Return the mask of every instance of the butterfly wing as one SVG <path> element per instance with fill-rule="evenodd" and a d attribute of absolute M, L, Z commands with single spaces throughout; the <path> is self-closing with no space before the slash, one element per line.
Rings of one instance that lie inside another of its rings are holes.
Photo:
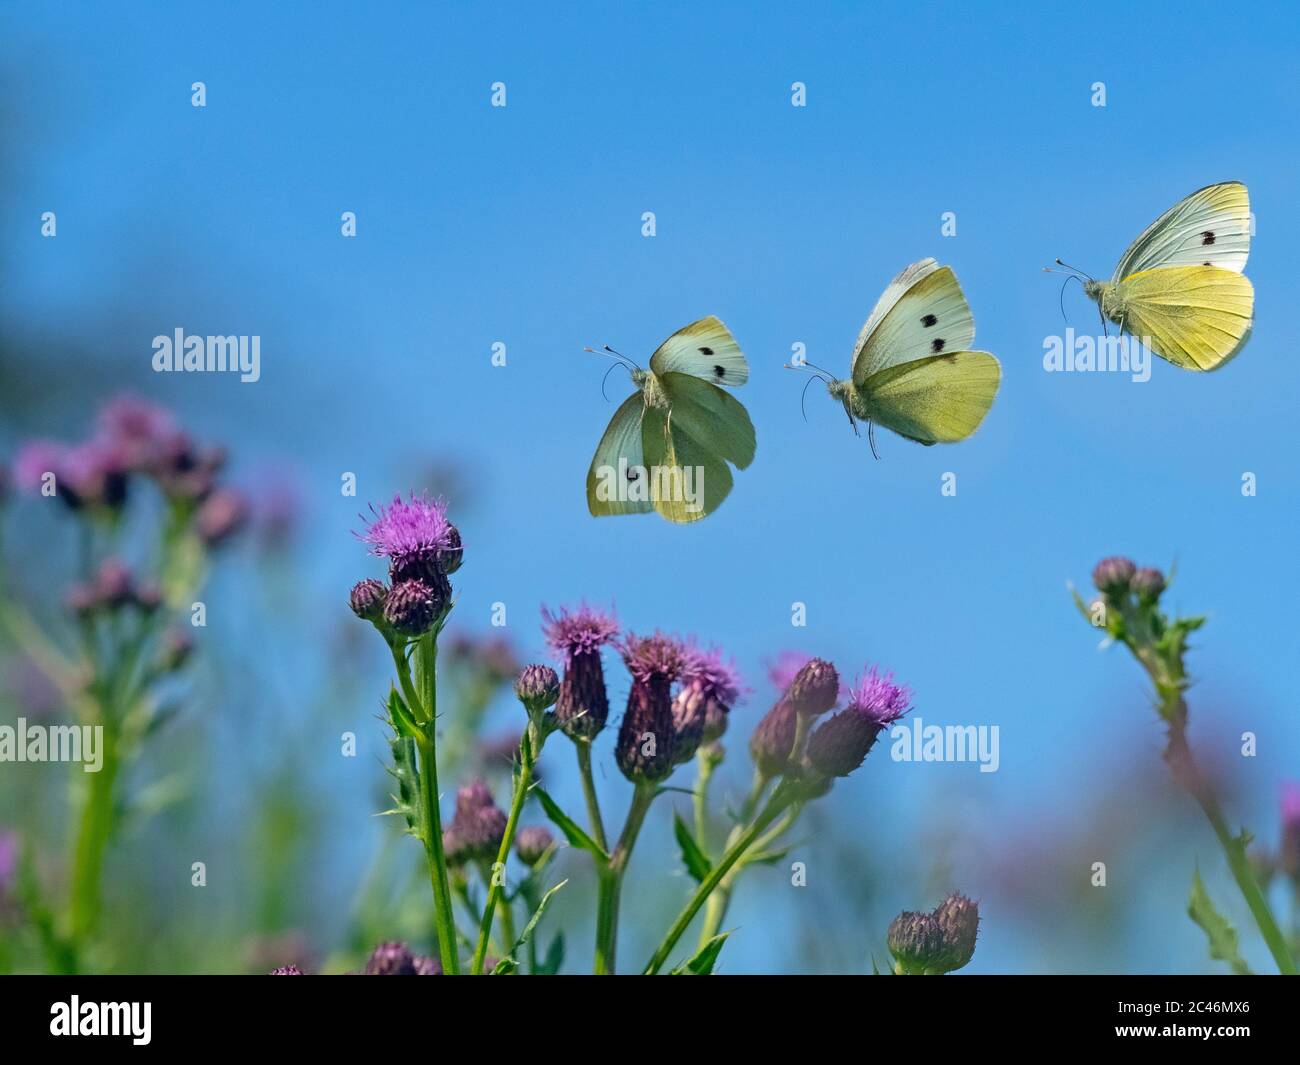
<path fill-rule="evenodd" d="M 653 508 L 644 495 L 626 499 L 629 493 L 619 488 L 619 482 L 645 475 L 645 460 L 643 446 L 643 413 L 646 409 L 642 393 L 638 390 L 621 404 L 600 440 L 587 475 L 586 489 L 589 511 L 594 517 L 650 512 Z"/>
<path fill-rule="evenodd" d="M 1000 384 L 1000 363 L 991 353 L 980 351 L 964 350 L 930 356 L 889 367 L 867 379 L 861 387 L 872 419 L 903 436 L 924 444 L 957 442 L 973 434 L 991 407 Z"/>
<path fill-rule="evenodd" d="M 661 344 L 650 359 L 650 370 L 658 376 L 673 373 L 687 374 L 706 381 L 736 387 L 744 384 L 748 378 L 747 362 L 736 340 L 718 318 L 710 316 L 701 319 L 676 332 Z"/>
<path fill-rule="evenodd" d="M 885 290 L 859 336 L 852 360 L 852 380 L 858 388 L 873 376 L 892 367 L 944 353 L 969 349 L 974 339 L 974 323 L 969 307 L 951 268 L 937 265 L 933 259 L 925 259 L 908 267 L 893 280 Z"/>
<path fill-rule="evenodd" d="M 716 387 L 688 374 L 671 372 L 658 379 L 668 407 L 647 410 L 643 431 L 643 447 L 653 484 L 652 503 L 659 515 L 676 524 L 698 521 L 716 510 L 730 492 L 734 481 L 728 462 L 742 469 L 752 462 L 756 446 L 754 429 L 745 408 L 735 398 Z"/>
<path fill-rule="evenodd" d="M 1119 282 L 1141 272 L 1161 267 L 1212 266 L 1238 273 L 1244 270 L 1250 249 L 1250 209 L 1247 187 L 1239 181 L 1208 186 L 1193 193 L 1168 210 L 1139 235 L 1121 259 L 1115 271 L 1114 281 Z"/>
<path fill-rule="evenodd" d="M 1150 348 L 1167 360 L 1186 369 L 1206 371 L 1219 368 L 1241 351 L 1251 332 L 1253 315 L 1253 285 L 1244 275 L 1221 267 L 1197 265 L 1154 269 L 1133 274 L 1118 284 L 1118 301 L 1124 309 L 1123 328 L 1134 337 L 1150 339 Z"/>

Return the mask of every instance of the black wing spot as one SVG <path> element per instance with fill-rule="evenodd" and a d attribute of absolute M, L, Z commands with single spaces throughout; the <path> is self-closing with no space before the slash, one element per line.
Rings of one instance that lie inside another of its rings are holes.
<path fill-rule="evenodd" d="M 1202 264 L 1203 266 L 1207 266 L 1207 267 L 1212 265 L 1212 263 L 1207 261 Z"/>
<path fill-rule="evenodd" d="M 699 352 L 707 356 L 712 356 L 714 353 L 713 349 L 709 347 L 698 347 Z"/>
<path fill-rule="evenodd" d="M 923 327 L 929 328 L 937 324 L 937 317 L 933 314 L 927 314 L 920 320 Z"/>
<path fill-rule="evenodd" d="M 1216 234 L 1211 231 L 1206 231 L 1201 234 L 1202 239 L 1201 242 L 1202 246 L 1214 245 L 1216 242 Z"/>
<path fill-rule="evenodd" d="M 724 378 L 726 372 L 724 367 L 720 365 L 714 365 L 713 368 L 714 375 L 719 379 Z"/>
<path fill-rule="evenodd" d="M 946 342 L 943 338 L 937 338 L 931 342 L 931 348 L 932 352 L 937 353 L 942 352 L 945 346 Z"/>

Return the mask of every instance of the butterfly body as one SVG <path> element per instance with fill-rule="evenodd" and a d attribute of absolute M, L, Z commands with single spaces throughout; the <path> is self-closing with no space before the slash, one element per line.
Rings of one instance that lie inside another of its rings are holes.
<path fill-rule="evenodd" d="M 744 470 L 753 459 L 756 443 L 753 426 L 744 407 L 720 386 L 742 386 L 748 378 L 748 366 L 734 338 L 717 318 L 708 316 L 680 330 L 659 346 L 650 360 L 650 368 L 628 367 L 636 392 L 624 400 L 601 438 L 587 475 L 587 499 L 592 516 L 655 512 L 673 523 L 696 522 L 714 511 L 730 492 L 733 480 L 728 464 Z"/>
<path fill-rule="evenodd" d="M 1204 372 L 1218 369 L 1241 351 L 1253 330 L 1253 287 L 1243 273 L 1250 247 L 1250 215 L 1248 191 L 1240 181 L 1207 186 L 1182 200 L 1145 229 L 1123 255 L 1111 281 L 1085 280 L 1084 294 L 1098 303 L 1104 317 L 1132 336 L 1143 340 L 1156 354 L 1185 369 Z"/>

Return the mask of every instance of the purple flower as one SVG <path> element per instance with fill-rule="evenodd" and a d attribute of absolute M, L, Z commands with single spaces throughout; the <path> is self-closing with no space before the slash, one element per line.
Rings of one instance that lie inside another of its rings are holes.
<path fill-rule="evenodd" d="M 515 694 L 531 717 L 541 713 L 554 705 L 559 694 L 560 682 L 555 670 L 549 666 L 538 664 L 533 664 L 524 668 L 515 683 Z"/>
<path fill-rule="evenodd" d="M 430 959 L 415 955 L 406 944 L 398 942 L 385 942 L 377 946 L 366 963 L 364 974 L 369 975 L 437 975 L 441 968 Z"/>
<path fill-rule="evenodd" d="M 852 688 L 849 706 L 825 721 L 809 738 L 806 754 L 807 762 L 815 773 L 824 780 L 847 776 L 859 767 L 875 743 L 879 732 L 902 716 L 910 707 L 910 690 L 892 683 L 892 674 L 881 675 L 875 666 Z"/>
<path fill-rule="evenodd" d="M 123 394 L 113 398 L 100 411 L 98 418 L 99 436 L 118 445 L 129 468 L 139 472 L 156 471 L 174 450 L 176 443 L 183 435 L 169 411 L 137 396 Z"/>
<path fill-rule="evenodd" d="M 303 975 L 302 971 L 298 966 L 290 964 L 290 965 L 281 966 L 271 971 L 270 975 Z"/>
<path fill-rule="evenodd" d="M 744 685 L 733 661 L 725 661 L 719 649 L 702 650 L 692 647 L 687 650 L 686 659 L 681 678 L 684 685 L 691 684 L 698 685 L 706 699 L 714 699 L 728 708 L 735 705 L 744 691 Z"/>
<path fill-rule="evenodd" d="M 781 697 L 756 725 L 750 739 L 751 756 L 759 773 L 768 778 L 779 776 L 786 771 L 793 753 L 798 717 L 793 708 L 785 699 Z"/>
<path fill-rule="evenodd" d="M 542 608 L 544 638 L 551 649 L 567 669 L 575 656 L 594 654 L 618 635 L 619 627 L 614 615 L 589 606 L 584 602 L 575 609 L 562 608 L 554 614 L 546 607 Z"/>
<path fill-rule="evenodd" d="M 39 490 L 46 474 L 54 473 L 57 479 L 59 470 L 69 449 L 63 444 L 48 440 L 34 440 L 21 447 L 14 465 L 14 479 L 19 488 L 32 491 Z"/>
<path fill-rule="evenodd" d="M 838 672 L 830 662 L 819 658 L 811 658 L 795 675 L 785 692 L 784 699 L 791 704 L 797 714 L 810 718 L 819 716 L 832 708 L 838 699 L 840 684 Z"/>
<path fill-rule="evenodd" d="M 692 647 L 687 649 L 686 662 L 682 676 L 682 686 L 673 703 L 675 735 L 675 763 L 681 764 L 689 760 L 701 744 L 715 741 L 725 733 L 730 708 L 741 696 L 742 682 L 733 662 L 724 661 L 721 651 L 714 649 L 705 651 Z"/>
<path fill-rule="evenodd" d="M 445 501 L 411 493 L 405 501 L 398 494 L 389 505 L 371 509 L 373 516 L 360 539 L 368 545 L 372 554 L 388 558 L 390 563 L 390 577 L 395 583 L 407 579 L 430 579 L 435 569 L 444 576 L 459 567 L 462 550 L 459 532 L 447 519 Z"/>
<path fill-rule="evenodd" d="M 349 606 L 359 618 L 375 623 L 382 619 L 389 590 L 387 586 L 378 580 L 367 578 L 354 584 L 349 596 Z"/>
<path fill-rule="evenodd" d="M 1112 556 L 1103 559 L 1095 566 L 1092 575 L 1095 587 L 1104 594 L 1112 596 L 1125 594 L 1136 571 L 1135 565 L 1130 559 L 1120 556 Z"/>
<path fill-rule="evenodd" d="M 565 670 L 555 711 L 557 723 L 569 737 L 577 742 L 589 741 L 603 729 L 608 718 L 609 707 L 600 649 L 618 635 L 618 624 L 612 615 L 583 604 L 573 611 L 563 607 L 555 614 L 542 607 L 543 633 L 548 645 L 562 663 Z"/>
<path fill-rule="evenodd" d="M 671 687 L 686 665 L 686 650 L 678 639 L 657 633 L 646 637 L 628 634 L 620 644 L 620 651 L 633 680 L 615 751 L 617 763 L 626 777 L 634 782 L 653 782 L 669 776 L 674 765 L 675 728 Z"/>
<path fill-rule="evenodd" d="M 1165 578 L 1161 571 L 1153 567 L 1141 567 L 1136 570 L 1132 577 L 1131 584 L 1132 589 L 1137 596 L 1140 602 L 1153 603 L 1157 601 L 1163 592 L 1166 586 Z"/>
<path fill-rule="evenodd" d="M 21 487 L 31 490 L 41 490 L 46 474 L 54 474 L 56 492 L 70 508 L 77 509 L 86 506 L 120 507 L 126 500 L 128 464 L 122 448 L 112 440 L 96 439 L 71 447 L 49 441 L 33 441 L 20 451 L 16 464 L 16 479 Z"/>

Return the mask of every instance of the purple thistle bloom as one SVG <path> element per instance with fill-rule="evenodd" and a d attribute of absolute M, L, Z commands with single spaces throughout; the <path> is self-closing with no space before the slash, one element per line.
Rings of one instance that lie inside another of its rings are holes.
<path fill-rule="evenodd" d="M 15 476 L 21 488 L 39 491 L 47 474 L 54 474 L 56 492 L 70 508 L 77 509 L 86 505 L 101 505 L 117 509 L 125 502 L 128 467 L 122 448 L 112 441 L 97 439 L 72 447 L 49 441 L 32 441 L 21 450 L 16 461 Z"/>
<path fill-rule="evenodd" d="M 1120 556 L 1113 556 L 1102 559 L 1095 565 L 1092 576 L 1094 583 L 1098 590 L 1107 595 L 1122 595 L 1127 591 L 1136 571 L 1136 566 L 1130 559 Z"/>
<path fill-rule="evenodd" d="M 567 669 L 576 656 L 594 654 L 618 635 L 619 627 L 614 615 L 589 606 L 584 602 L 575 609 L 561 608 L 554 614 L 547 607 L 542 607 L 543 634 L 547 644 Z"/>
<path fill-rule="evenodd" d="M 905 714 L 910 707 L 911 692 L 906 688 L 892 683 L 892 674 L 880 675 L 875 666 L 852 689 L 850 703 L 844 710 L 825 721 L 809 738 L 806 756 L 808 763 L 816 774 L 825 780 L 847 776 L 860 766 L 875 743 L 879 732 Z"/>
<path fill-rule="evenodd" d="M 441 969 L 430 959 L 415 955 L 406 944 L 394 941 L 382 943 L 376 947 L 367 961 L 364 971 L 365 975 L 438 975 Z"/>
<path fill-rule="evenodd" d="M 715 648 L 705 651 L 692 647 L 687 649 L 686 660 L 681 679 L 684 685 L 695 684 L 699 686 L 706 699 L 714 699 L 728 708 L 735 705 L 745 690 L 741 677 L 733 661 L 724 661 L 721 650 Z"/>
<path fill-rule="evenodd" d="M 811 718 L 823 714 L 834 706 L 840 692 L 840 681 L 838 673 L 832 663 L 819 658 L 812 658 L 798 671 L 785 692 L 784 699 L 789 702 L 798 714 Z"/>
<path fill-rule="evenodd" d="M 57 479 L 59 470 L 68 451 L 67 446 L 50 440 L 33 440 L 22 447 L 17 456 L 14 466 L 14 480 L 20 489 L 36 491 L 41 487 L 44 476 L 48 473 L 54 473 Z"/>
<path fill-rule="evenodd" d="M 675 734 L 675 764 L 683 764 L 694 755 L 700 744 L 715 741 L 725 733 L 730 709 L 741 696 L 743 684 L 733 662 L 724 661 L 720 650 L 713 649 L 705 651 L 690 646 L 686 653 L 686 663 L 682 676 L 682 686 L 673 703 Z"/>
<path fill-rule="evenodd" d="M 435 578 L 434 570 L 442 577 L 458 568 L 463 551 L 459 532 L 447 519 L 445 501 L 412 492 L 405 501 L 398 494 L 388 506 L 370 507 L 373 515 L 364 533 L 358 535 L 374 555 L 389 558 L 392 582 L 416 578 L 428 581 Z"/>
<path fill-rule="evenodd" d="M 177 441 L 183 436 L 170 411 L 139 397 L 126 394 L 112 398 L 100 411 L 98 417 L 99 434 L 102 438 L 113 441 L 121 448 L 126 462 L 133 471 L 146 472 L 158 469 L 174 451 Z"/>
<path fill-rule="evenodd" d="M 367 578 L 354 584 L 349 596 L 349 606 L 360 619 L 376 622 L 382 619 L 389 591 L 388 587 L 378 580 Z"/>
<path fill-rule="evenodd" d="M 524 668 L 517 680 L 515 686 L 515 695 L 531 716 L 538 714 L 550 708 L 557 700 L 560 687 L 560 681 L 554 669 L 547 665 L 533 664 Z"/>
<path fill-rule="evenodd" d="M 205 499 L 195 515 L 195 529 L 202 540 L 211 548 L 225 541 L 242 527 L 248 517 L 248 506 L 243 494 L 231 489 L 217 489 Z"/>
<path fill-rule="evenodd" d="M 620 651 L 633 680 L 616 746 L 616 760 L 623 774 L 632 782 L 654 782 L 670 775 L 674 765 L 675 727 L 671 687 L 686 665 L 685 649 L 681 642 L 671 637 L 657 633 L 646 637 L 628 634 L 620 644 Z"/>
<path fill-rule="evenodd" d="M 302 971 L 298 966 L 290 964 L 290 965 L 281 966 L 271 971 L 270 975 L 303 975 Z"/>

